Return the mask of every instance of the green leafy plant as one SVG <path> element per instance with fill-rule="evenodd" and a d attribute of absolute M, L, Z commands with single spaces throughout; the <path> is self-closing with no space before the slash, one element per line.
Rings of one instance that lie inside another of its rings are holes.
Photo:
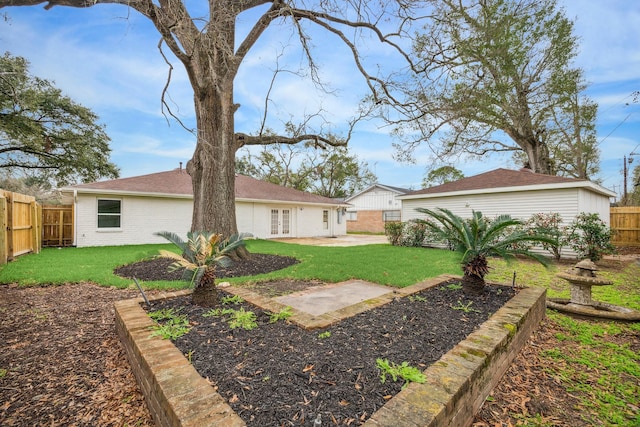
<path fill-rule="evenodd" d="M 609 227 L 602 221 L 597 213 L 587 213 L 583 212 L 576 216 L 575 220 L 567 227 L 566 236 L 568 243 L 577 253 L 579 257 L 585 257 L 595 262 L 601 259 L 604 254 L 614 253 L 615 247 L 610 243 L 613 233 Z"/>
<path fill-rule="evenodd" d="M 148 313 L 148 316 L 157 322 L 167 321 L 176 318 L 181 309 L 181 308 L 176 309 L 172 308 L 163 308 L 165 309 L 155 310 Z"/>
<path fill-rule="evenodd" d="M 7 369 L 0 369 L 0 379 L 5 377 L 7 375 L 8 371 Z"/>
<path fill-rule="evenodd" d="M 542 242 L 541 244 L 542 248 L 548 251 L 553 256 L 555 260 L 560 260 L 562 253 L 562 248 L 566 245 L 567 241 L 565 237 L 566 227 L 562 226 L 562 218 L 560 214 L 556 212 L 557 213 L 538 213 L 534 214 L 527 220 L 526 224 L 529 233 L 547 235 L 554 241 L 551 243 Z"/>
<path fill-rule="evenodd" d="M 376 361 L 376 365 L 380 372 L 381 383 L 385 383 L 388 375 L 391 377 L 393 381 L 397 381 L 399 377 L 406 382 L 403 385 L 402 389 L 406 388 L 410 382 L 424 383 L 426 380 L 426 376 L 417 368 L 409 365 L 407 361 L 403 362 L 399 365 L 386 359 L 377 358 Z"/>
<path fill-rule="evenodd" d="M 403 246 L 418 247 L 422 247 L 424 243 L 427 236 L 427 229 L 424 224 L 418 221 L 412 220 L 404 223 L 404 226 L 402 232 L 400 244 Z"/>
<path fill-rule="evenodd" d="M 384 224 L 385 233 L 390 243 L 395 246 L 399 246 L 401 242 L 401 239 L 404 226 L 402 222 L 388 222 Z"/>
<path fill-rule="evenodd" d="M 222 298 L 221 299 L 221 304 L 226 305 L 231 305 L 240 304 L 246 301 L 241 297 L 237 295 L 232 295 L 234 296 L 226 296 Z"/>
<path fill-rule="evenodd" d="M 329 338 L 331 336 L 331 332 L 330 331 L 326 331 L 319 334 L 318 333 L 318 338 L 323 339 Z"/>
<path fill-rule="evenodd" d="M 183 239 L 175 233 L 163 231 L 155 234 L 168 240 L 180 249 L 181 254 L 165 250 L 160 250 L 160 256 L 175 260 L 169 267 L 169 271 L 184 269 L 182 279 L 189 282 L 194 289 L 192 300 L 194 304 L 202 306 L 214 306 L 218 301 L 218 295 L 215 285 L 215 270 L 218 265 L 225 266 L 231 263 L 230 255 L 237 249 L 244 246 L 244 235 L 235 235 L 223 240 L 222 235 L 207 231 L 197 231 L 187 233 L 187 241 Z"/>
<path fill-rule="evenodd" d="M 427 300 L 428 299 L 424 297 L 419 295 L 411 295 L 408 297 L 411 302 L 426 302 Z"/>
<path fill-rule="evenodd" d="M 462 311 L 466 313 L 475 312 L 479 312 L 481 311 L 471 308 L 471 307 L 473 303 L 474 302 L 470 301 L 466 304 L 463 304 L 459 299 L 457 303 L 454 307 L 454 305 L 451 306 L 452 309 Z"/>
<path fill-rule="evenodd" d="M 251 330 L 257 328 L 258 326 L 255 313 L 251 311 L 246 311 L 242 308 L 238 310 L 234 310 L 232 314 L 231 312 L 231 317 L 228 321 L 229 325 L 231 329 L 241 328 L 247 330 Z"/>
<path fill-rule="evenodd" d="M 251 330 L 258 327 L 257 320 L 256 322 L 257 317 L 253 311 L 247 311 L 242 307 L 237 310 L 229 308 L 220 309 L 222 308 L 211 309 L 202 315 L 204 317 L 212 317 L 227 316 L 227 321 L 231 329 L 242 328 L 246 330 Z"/>
<path fill-rule="evenodd" d="M 147 314 L 158 323 L 152 327 L 152 332 L 151 336 L 160 336 L 164 339 L 174 340 L 184 335 L 190 331 L 190 327 L 188 319 L 186 315 L 179 315 L 175 309 L 164 309 L 162 310 L 153 311 Z"/>
<path fill-rule="evenodd" d="M 462 284 L 460 283 L 450 283 L 450 284 L 443 286 L 438 289 L 443 290 L 449 290 L 453 291 L 454 290 L 458 290 L 462 288 Z"/>
<path fill-rule="evenodd" d="M 552 239 L 545 235 L 530 235 L 522 230 L 513 230 L 513 227 L 521 225 L 522 222 L 507 215 L 501 215 L 490 221 L 477 211 L 472 211 L 472 218 L 465 220 L 446 209 L 439 208 L 436 211 L 417 207 L 417 211 L 426 215 L 427 220 L 419 220 L 434 233 L 450 243 L 458 253 L 462 254 L 463 286 L 470 291 L 479 292 L 483 290 L 485 285 L 485 276 L 489 273 L 488 257 L 495 256 L 509 260 L 515 259 L 515 255 L 521 255 L 529 257 L 538 261 L 544 265 L 548 265 L 547 259 L 524 248 L 518 244 L 524 242 L 543 242 L 552 243 Z"/>
<path fill-rule="evenodd" d="M 269 315 L 270 319 L 270 323 L 274 323 L 281 320 L 286 320 L 292 316 L 294 315 L 294 313 L 292 307 L 288 306 L 280 310 L 279 312 L 275 313 L 270 313 Z"/>

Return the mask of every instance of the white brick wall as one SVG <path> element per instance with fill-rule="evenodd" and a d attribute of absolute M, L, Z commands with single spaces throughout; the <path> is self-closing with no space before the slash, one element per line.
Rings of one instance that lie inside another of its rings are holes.
<path fill-rule="evenodd" d="M 77 197 L 75 225 L 76 229 L 75 242 L 77 247 L 94 246 L 110 246 L 155 243 L 166 243 L 165 239 L 153 235 L 159 231 L 170 231 L 184 237 L 191 226 L 193 203 L 192 198 L 167 198 L 102 195 L 98 194 L 79 194 Z M 346 234 L 346 220 L 343 216 L 341 224 L 337 223 L 337 212 L 335 208 L 310 205 L 301 206 L 287 205 L 268 205 L 252 202 L 238 202 L 235 207 L 239 232 L 248 232 L 258 238 L 279 237 L 270 235 L 270 208 L 278 209 L 287 208 L 291 210 L 291 234 L 286 237 L 306 237 L 340 235 Z M 122 201 L 121 227 L 117 229 L 97 229 L 97 199 L 118 199 Z M 329 212 L 329 229 L 323 229 L 322 212 L 326 208 Z"/>

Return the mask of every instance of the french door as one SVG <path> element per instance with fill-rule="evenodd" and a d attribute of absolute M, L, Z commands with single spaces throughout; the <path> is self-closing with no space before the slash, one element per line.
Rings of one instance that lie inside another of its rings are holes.
<path fill-rule="evenodd" d="M 282 237 L 291 236 L 291 209 L 288 208 L 282 209 L 271 208 L 270 213 L 270 232 L 272 237 L 278 236 Z"/>

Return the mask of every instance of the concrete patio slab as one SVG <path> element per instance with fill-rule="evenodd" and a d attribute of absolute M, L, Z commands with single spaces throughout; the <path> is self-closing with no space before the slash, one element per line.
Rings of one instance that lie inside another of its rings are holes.
<path fill-rule="evenodd" d="M 290 238 L 277 238 L 272 240 L 281 242 L 305 245 L 318 246 L 356 246 L 374 244 L 389 244 L 388 238 L 384 235 L 370 235 L 351 234 L 347 235 L 326 237 Z"/>
<path fill-rule="evenodd" d="M 289 294 L 275 298 L 276 301 L 282 304 L 313 315 L 320 315 L 338 310 L 394 291 L 396 289 L 360 280 L 352 280 L 331 285 L 311 288 L 304 291 Z"/>

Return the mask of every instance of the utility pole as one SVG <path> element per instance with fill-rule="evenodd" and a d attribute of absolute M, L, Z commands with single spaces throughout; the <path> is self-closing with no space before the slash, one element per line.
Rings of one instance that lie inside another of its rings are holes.
<path fill-rule="evenodd" d="M 627 195 L 628 197 L 627 190 L 627 178 L 628 174 L 627 167 L 627 158 L 625 154 L 623 161 L 623 204 L 626 205 L 628 201 L 627 200 Z"/>
<path fill-rule="evenodd" d="M 626 154 L 624 157 L 623 164 L 623 175 L 624 181 L 623 186 L 624 184 L 623 191 L 623 204 L 627 206 L 628 200 L 627 186 L 628 174 L 628 169 L 627 164 L 631 165 L 630 164 L 634 161 L 632 156 L 636 155 L 640 155 L 640 153 L 636 153 L 635 150 L 640 145 L 639 143 L 629 155 L 628 162 Z M 634 189 L 638 185 L 634 184 Z"/>

